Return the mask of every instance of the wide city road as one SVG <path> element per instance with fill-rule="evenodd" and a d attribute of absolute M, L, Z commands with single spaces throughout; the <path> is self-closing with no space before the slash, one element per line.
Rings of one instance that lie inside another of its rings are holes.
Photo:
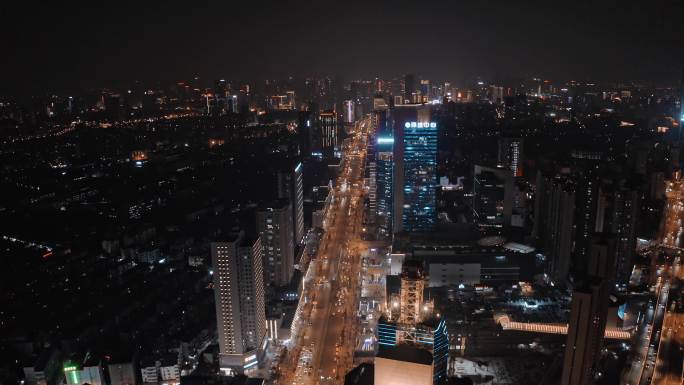
<path fill-rule="evenodd" d="M 631 365 L 622 379 L 621 384 L 628 385 L 648 385 L 652 384 L 671 385 L 682 385 L 682 362 L 681 337 L 678 330 L 681 326 L 681 305 L 681 281 L 684 276 L 684 271 L 681 267 L 679 254 L 683 251 L 684 241 L 684 181 L 676 174 L 672 181 L 666 183 L 666 202 L 655 248 L 647 254 L 652 258 L 657 280 L 655 284 L 655 301 L 649 302 L 644 318 L 636 334 L 633 346 L 635 355 Z"/>
<path fill-rule="evenodd" d="M 672 285 L 672 297 L 665 314 L 657 355 L 652 383 L 658 385 L 680 385 L 684 384 L 684 307 L 682 303 L 682 284 L 684 281 L 684 268 L 682 268 L 681 257 L 678 256 L 674 258 L 669 267 Z"/>
<path fill-rule="evenodd" d="M 684 248 L 684 181 L 676 174 L 675 179 L 666 183 L 666 203 L 664 208 L 663 217 L 661 224 L 659 242 L 663 245 L 667 247 L 680 249 Z"/>
<path fill-rule="evenodd" d="M 281 364 L 279 384 L 341 384 L 346 372 L 352 365 L 354 343 L 356 339 L 355 316 L 358 299 L 358 279 L 360 271 L 360 249 L 362 244 L 359 236 L 363 220 L 364 172 L 368 135 L 372 127 L 372 120 L 367 116 L 355 124 L 351 137 L 345 141 L 341 165 L 331 204 L 324 221 L 325 233 L 321 241 L 317 258 L 313 262 L 314 284 L 306 288 L 302 296 L 308 298 L 312 305 L 309 311 L 302 314 L 302 331 L 291 349 L 297 356 Z"/>
<path fill-rule="evenodd" d="M 659 330 L 657 345 L 650 376 L 642 379 L 641 384 L 680 385 L 684 383 L 683 363 L 684 357 L 684 327 L 684 316 L 682 312 L 682 282 L 684 278 L 684 270 L 681 265 L 681 254 L 684 243 L 684 182 L 678 172 L 666 186 L 666 201 L 659 242 L 665 257 L 662 276 L 671 293 L 669 300 L 662 303 L 663 317 Z"/>

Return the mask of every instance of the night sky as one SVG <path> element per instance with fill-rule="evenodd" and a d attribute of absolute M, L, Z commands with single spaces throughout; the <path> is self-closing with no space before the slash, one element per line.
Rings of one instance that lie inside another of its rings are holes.
<path fill-rule="evenodd" d="M 186 2 L 183 6 L 162 2 L 154 5 L 141 1 L 135 3 L 93 2 L 83 5 L 70 1 L 53 2 L 49 5 L 0 5 L 0 32 L 7 51 L 1 63 L 0 94 L 23 94 L 47 91 L 78 90 L 91 87 L 124 86 L 136 79 L 145 82 L 187 79 L 196 74 L 207 79 L 222 77 L 247 79 L 336 74 L 346 78 L 388 76 L 411 72 L 434 79 L 446 79 L 462 82 L 479 75 L 488 80 L 537 75 L 554 80 L 643 80 L 663 84 L 678 84 L 684 64 L 684 2 L 680 0 L 620 1 L 421 1 L 408 2 L 370 1 L 246 1 Z"/>

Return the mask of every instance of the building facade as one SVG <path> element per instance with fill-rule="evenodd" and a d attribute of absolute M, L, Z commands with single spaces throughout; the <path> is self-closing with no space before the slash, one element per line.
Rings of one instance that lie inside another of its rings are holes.
<path fill-rule="evenodd" d="M 117 363 L 110 363 L 107 368 L 109 373 L 110 383 L 112 385 L 137 385 L 137 377 L 135 371 L 135 365 L 131 362 L 119 362 Z"/>
<path fill-rule="evenodd" d="M 570 266 L 573 245 L 576 195 L 575 197 L 576 185 L 566 177 L 548 176 L 539 172 L 537 176 L 537 195 L 535 201 L 535 220 L 533 234 L 545 253 L 548 260 L 548 273 L 557 284 L 562 284 L 566 282 Z"/>
<path fill-rule="evenodd" d="M 295 165 L 293 169 L 288 169 L 278 173 L 278 199 L 286 199 L 290 201 L 292 208 L 292 229 L 295 247 L 302 243 L 305 235 L 304 216 L 303 179 L 303 167 L 301 161 Z"/>
<path fill-rule="evenodd" d="M 393 211 L 394 215 L 393 224 L 393 232 L 427 232 L 433 229 L 436 222 L 436 189 L 438 184 L 437 175 L 437 151 L 438 131 L 436 122 L 430 122 L 430 107 L 422 104 L 396 106 L 392 112 L 394 135 L 393 139 L 394 143 L 393 156 L 394 162 L 393 177 Z"/>
<path fill-rule="evenodd" d="M 256 214 L 257 231 L 261 240 L 263 251 L 263 260 L 264 282 L 265 285 L 283 286 L 289 284 L 292 277 L 294 266 L 294 245 L 292 225 L 293 224 L 291 203 L 287 200 L 280 200 L 269 204 L 262 205 L 259 209 Z"/>
<path fill-rule="evenodd" d="M 498 227 L 509 226 L 511 222 L 514 192 L 514 188 L 513 177 L 509 170 L 475 165 L 474 171 L 473 192 L 473 210 L 476 221 L 480 226 Z"/>
<path fill-rule="evenodd" d="M 498 140 L 498 153 L 497 166 L 510 170 L 513 176 L 522 176 L 523 150 L 523 139 L 519 138 L 500 137 Z"/>
<path fill-rule="evenodd" d="M 343 103 L 343 123 L 346 124 L 350 124 L 354 123 L 355 119 L 355 104 L 353 100 L 345 100 Z"/>
<path fill-rule="evenodd" d="M 613 235 L 592 235 L 588 250 L 589 256 L 583 272 L 576 281 L 572 297 L 571 308 L 561 381 L 561 385 L 586 385 L 593 384 L 601 351 L 607 320 L 610 284 L 614 267 Z"/>
<path fill-rule="evenodd" d="M 326 110 L 319 113 L 321 143 L 324 153 L 332 153 L 337 148 L 338 144 L 337 113 L 333 110 Z"/>
<path fill-rule="evenodd" d="M 574 290 L 572 297 L 571 312 L 565 351 L 561 385 L 588 385 L 593 383 L 593 379 L 595 364 L 599 359 L 606 323 L 608 290 L 604 280 L 595 279 Z"/>
<path fill-rule="evenodd" d="M 393 206 L 393 145 L 394 141 L 391 135 L 384 134 L 377 137 L 376 174 L 377 215 L 380 232 L 384 235 L 390 235 L 392 230 Z"/>
<path fill-rule="evenodd" d="M 227 240 L 211 243 L 211 253 L 214 270 L 214 287 L 219 344 L 219 362 L 222 370 L 240 372 L 258 364 L 266 344 L 265 306 L 262 263 L 263 259 L 263 252 L 260 238 L 249 239 L 244 232 L 231 235 Z"/>
<path fill-rule="evenodd" d="M 621 287 L 626 287 L 630 279 L 634 263 L 634 259 L 636 255 L 637 221 L 639 206 L 639 197 L 637 191 L 630 189 L 624 188 L 617 191 L 614 196 L 612 217 L 611 224 L 611 233 L 616 234 L 615 276 L 615 283 Z"/>

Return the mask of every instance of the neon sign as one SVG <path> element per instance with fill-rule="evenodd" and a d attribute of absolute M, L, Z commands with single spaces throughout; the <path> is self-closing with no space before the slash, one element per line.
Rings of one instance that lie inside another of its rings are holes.
<path fill-rule="evenodd" d="M 405 128 L 436 128 L 436 122 L 406 122 L 405 124 Z"/>

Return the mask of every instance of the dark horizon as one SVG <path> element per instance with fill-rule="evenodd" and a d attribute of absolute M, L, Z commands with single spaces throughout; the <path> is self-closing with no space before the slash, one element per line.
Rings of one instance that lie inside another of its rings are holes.
<path fill-rule="evenodd" d="M 9 54 L 3 65 L 0 93 L 9 97 L 112 87 L 125 87 L 137 80 L 146 84 L 190 79 L 196 75 L 209 80 L 225 77 L 232 79 L 274 78 L 337 75 L 344 79 L 381 77 L 412 73 L 430 78 L 461 82 L 480 76 L 486 79 L 507 79 L 537 76 L 563 82 L 571 79 L 606 83 L 636 81 L 659 85 L 679 85 L 684 54 L 684 36 L 677 24 L 679 15 L 684 14 L 682 1 L 662 0 L 643 4 L 626 4 L 615 1 L 585 2 L 564 5 L 538 2 L 516 3 L 494 2 L 479 4 L 474 2 L 403 4 L 384 2 L 369 4 L 353 1 L 341 3 L 300 2 L 296 4 L 258 2 L 250 4 L 195 5 L 191 8 L 172 5 L 155 6 L 150 4 L 105 6 L 62 4 L 29 8 L 24 5 L 2 5 L 3 12 L 11 19 L 0 31 L 9 43 Z"/>

